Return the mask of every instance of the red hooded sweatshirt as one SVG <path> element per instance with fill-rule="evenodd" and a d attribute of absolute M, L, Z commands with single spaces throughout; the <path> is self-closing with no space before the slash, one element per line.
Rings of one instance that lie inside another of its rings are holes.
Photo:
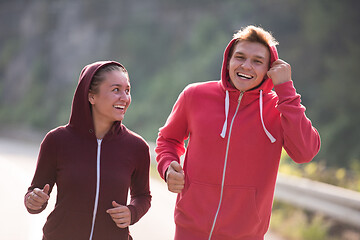
<path fill-rule="evenodd" d="M 120 64 L 116 62 L 97 62 L 87 66 L 82 70 L 77 88 L 74 96 L 69 124 L 55 129 L 48 133 L 41 144 L 36 171 L 32 182 L 25 197 L 35 188 L 43 188 L 46 184 L 50 184 L 50 193 L 53 186 L 57 184 L 57 199 L 54 209 L 48 217 L 43 229 L 43 240 L 110 240 L 131 239 L 128 228 L 122 229 L 116 226 L 111 217 L 105 210 L 112 208 L 112 200 L 122 205 L 127 205 L 131 212 L 131 224 L 135 223 L 146 213 L 150 206 L 151 197 L 149 189 L 149 167 L 150 161 L 148 145 L 141 137 L 127 129 L 121 122 L 115 122 L 112 128 L 102 140 L 97 140 L 94 131 L 94 127 L 88 97 L 88 91 L 92 77 L 99 68 L 110 63 Z M 31 213 L 39 213 L 45 209 L 46 203 L 40 211 L 27 210 Z M 129 188 L 131 199 L 129 205 L 127 200 L 128 194 Z"/>
<path fill-rule="evenodd" d="M 271 79 L 264 80 L 261 85 L 254 89 L 241 93 L 229 83 L 229 75 L 226 67 L 229 50 L 234 41 L 233 39 L 225 50 L 220 81 L 214 81 L 192 84 L 186 87 L 180 95 L 164 127 L 160 129 L 156 148 L 159 173 L 163 178 L 168 167 L 173 160 L 179 161 L 180 156 L 185 152 L 184 140 L 188 139 L 188 144 L 184 161 L 185 185 L 183 191 L 178 195 L 175 210 L 176 240 L 203 240 L 207 239 L 222 240 L 262 240 L 268 229 L 273 199 L 274 190 L 282 148 L 286 150 L 290 157 L 297 163 L 310 162 L 320 149 L 320 141 L 319 134 L 305 115 L 305 107 L 300 104 L 300 96 L 296 93 L 292 80 L 275 86 L 275 90 Z M 277 59 L 276 47 L 270 47 L 271 63 Z"/>

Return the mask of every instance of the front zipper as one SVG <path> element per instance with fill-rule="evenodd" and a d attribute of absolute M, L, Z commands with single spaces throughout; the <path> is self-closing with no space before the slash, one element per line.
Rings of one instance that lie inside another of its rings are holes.
<path fill-rule="evenodd" d="M 92 226 L 90 235 L 89 240 L 92 240 L 93 236 L 95 221 L 97 212 L 99 196 L 100 180 L 100 161 L 101 147 L 102 139 L 97 139 L 98 146 L 97 151 L 97 176 L 96 191 L 94 207 L 93 212 Z"/>
<path fill-rule="evenodd" d="M 224 186 L 226 172 L 226 168 L 227 164 L 229 147 L 230 143 L 230 139 L 233 125 L 235 117 L 236 117 L 244 92 L 241 92 L 238 99 L 238 104 L 234 115 L 231 122 L 229 130 L 228 139 L 226 149 L 225 159 L 223 171 L 221 189 L 220 198 L 216 214 L 215 215 L 212 226 L 209 236 L 208 240 L 212 240 L 211 239 L 214 229 L 222 203 Z"/>

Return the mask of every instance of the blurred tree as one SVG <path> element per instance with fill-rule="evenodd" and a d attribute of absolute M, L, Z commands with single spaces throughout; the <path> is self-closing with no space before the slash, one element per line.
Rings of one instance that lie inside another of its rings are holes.
<path fill-rule="evenodd" d="M 235 30 L 250 24 L 259 25 L 272 31 L 279 42 L 280 57 L 291 64 L 295 86 L 302 97 L 304 105 L 308 107 L 307 114 L 319 130 L 322 138 L 322 149 L 318 157 L 329 165 L 347 167 L 360 160 L 359 98 L 357 93 L 360 89 L 358 59 L 360 54 L 359 1 L 353 0 L 338 1 L 334 0 L 276 0 L 265 2 L 260 0 L 246 1 L 228 0 L 220 1 L 189 1 L 161 0 L 125 1 L 105 0 L 100 2 L 95 0 L 84 1 L 76 0 L 53 1 L 37 0 L 32 1 L 17 0 L 13 1 L 0 1 L 0 114 L 0 122 L 3 127 L 29 126 L 45 131 L 67 122 L 70 114 L 72 95 L 81 69 L 84 65 L 97 60 L 112 59 L 122 62 L 129 70 L 132 87 L 133 102 L 124 121 L 127 126 L 152 141 L 156 139 L 158 128 L 163 125 L 178 95 L 188 83 L 219 79 L 223 51 Z"/>

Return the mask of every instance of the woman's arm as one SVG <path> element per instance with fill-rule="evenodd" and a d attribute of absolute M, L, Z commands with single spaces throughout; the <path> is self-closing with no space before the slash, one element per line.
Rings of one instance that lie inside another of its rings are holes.
<path fill-rule="evenodd" d="M 46 208 L 49 197 L 56 180 L 56 146 L 53 135 L 50 131 L 45 137 L 41 144 L 36 167 L 35 173 L 30 187 L 25 195 L 24 199 L 24 203 L 29 213 L 36 214 L 42 212 Z"/>

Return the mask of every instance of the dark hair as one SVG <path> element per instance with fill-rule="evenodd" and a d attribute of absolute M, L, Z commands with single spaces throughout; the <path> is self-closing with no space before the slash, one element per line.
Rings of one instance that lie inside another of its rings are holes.
<path fill-rule="evenodd" d="M 95 94 L 98 93 L 98 87 L 104 79 L 104 73 L 113 71 L 117 71 L 124 72 L 127 76 L 128 78 L 128 73 L 126 69 L 121 64 L 121 66 L 115 63 L 111 63 L 103 66 L 98 69 L 93 76 L 93 77 L 90 84 L 89 91 L 90 92 Z"/>

